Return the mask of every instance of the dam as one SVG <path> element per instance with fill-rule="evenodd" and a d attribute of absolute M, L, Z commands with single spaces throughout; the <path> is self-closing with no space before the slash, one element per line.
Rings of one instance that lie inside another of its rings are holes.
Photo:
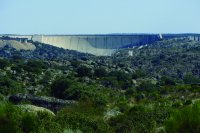
<path fill-rule="evenodd" d="M 38 42 L 52 45 L 58 47 L 71 50 L 75 50 L 83 53 L 87 53 L 99 56 L 108 56 L 119 49 L 128 48 L 132 48 L 132 47 L 144 45 L 153 43 L 160 40 L 165 39 L 175 38 L 186 37 L 191 40 L 200 41 L 200 34 L 149 34 L 102 34 L 98 35 L 26 35 L 9 35 L 9 37 L 16 38 L 26 38 L 35 42 Z"/>
<path fill-rule="evenodd" d="M 110 55 L 115 51 L 118 49 L 132 47 L 138 45 L 143 45 L 154 42 L 159 40 L 159 37 L 156 35 L 151 35 L 145 36 L 147 35 L 133 35 L 135 36 L 129 35 L 71 35 L 51 36 L 47 36 L 44 35 L 40 36 L 33 36 L 31 40 L 36 41 L 44 43 L 49 44 L 66 49 L 75 50 L 80 52 L 93 54 L 99 56 L 103 56 Z"/>

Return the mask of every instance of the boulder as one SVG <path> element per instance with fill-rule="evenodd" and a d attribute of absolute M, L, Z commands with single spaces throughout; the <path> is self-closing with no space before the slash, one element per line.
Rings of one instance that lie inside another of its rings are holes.
<path fill-rule="evenodd" d="M 54 116 L 55 116 L 54 112 L 53 112 L 50 110 L 42 107 L 34 106 L 36 105 L 24 104 L 20 104 L 22 105 L 17 105 L 17 107 L 21 108 L 23 111 L 36 113 L 39 112 L 46 112 Z"/>

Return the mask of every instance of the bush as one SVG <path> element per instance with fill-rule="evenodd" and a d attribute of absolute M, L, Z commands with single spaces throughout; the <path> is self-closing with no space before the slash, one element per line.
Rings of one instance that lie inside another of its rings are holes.
<path fill-rule="evenodd" d="M 182 103 L 181 101 L 177 101 L 173 103 L 172 106 L 173 107 L 178 108 L 184 105 Z"/>
<path fill-rule="evenodd" d="M 95 69 L 94 74 L 94 76 L 99 77 L 104 77 L 108 74 L 107 73 L 106 69 L 101 67 L 102 68 L 99 68 Z"/>
<path fill-rule="evenodd" d="M 91 115 L 90 112 L 86 113 L 87 114 L 77 111 L 79 110 L 69 109 L 64 109 L 57 114 L 57 119 L 60 124 L 62 127 L 63 128 L 67 128 L 75 130 L 79 130 L 83 132 L 89 132 L 102 133 L 106 133 L 110 130 L 108 125 L 104 122 L 102 118 L 95 116 Z"/>
<path fill-rule="evenodd" d="M 131 133 L 133 130 L 133 126 L 132 121 L 127 118 L 127 116 L 123 115 L 119 115 L 115 117 L 114 117 L 109 120 L 109 124 L 113 129 L 113 131 L 114 129 L 116 133 Z"/>
<path fill-rule="evenodd" d="M 114 118 L 111 118 L 110 122 L 111 127 L 117 131 L 115 132 L 121 132 L 125 133 L 134 132 L 139 132 L 147 133 L 152 132 L 155 128 L 155 122 L 152 118 L 152 112 L 145 111 L 145 108 L 142 106 L 136 106 L 132 108 L 129 111 L 123 115 L 120 115 Z"/>
<path fill-rule="evenodd" d="M 30 60 L 26 63 L 28 64 L 25 64 L 23 68 L 25 68 L 23 69 L 29 72 L 35 73 L 36 74 L 40 74 L 42 71 L 42 69 L 46 69 L 47 67 L 47 66 L 43 61 L 37 60 Z"/>
<path fill-rule="evenodd" d="M 59 133 L 63 132 L 61 129 L 60 125 L 55 121 L 55 117 L 50 114 L 46 112 L 39 112 L 35 113 L 31 112 L 26 112 L 22 110 L 16 106 L 11 105 L 13 104 L 5 103 L 6 102 L 2 103 L 1 101 L 0 106 L 0 132 L 3 133 L 22 133 L 20 132 L 29 133 L 45 132 L 44 133 L 48 132 L 53 133 Z"/>
<path fill-rule="evenodd" d="M 165 76 L 161 78 L 161 85 L 176 85 L 176 84 L 175 80 L 169 77 L 165 77 Z"/>
<path fill-rule="evenodd" d="M 57 79 L 52 83 L 51 88 L 51 94 L 56 97 L 59 98 L 64 99 L 65 97 L 65 91 L 67 91 L 67 88 L 68 90 L 71 84 L 71 81 L 63 77 L 62 77 Z"/>
<path fill-rule="evenodd" d="M 34 114 L 32 113 L 25 113 L 22 118 L 21 121 L 21 127 L 23 131 L 23 132 L 28 133 L 35 130 L 38 125 L 37 124 L 36 118 Z"/>
<path fill-rule="evenodd" d="M 81 62 L 79 61 L 71 61 L 71 64 L 74 68 L 78 68 L 76 67 L 80 66 Z"/>
<path fill-rule="evenodd" d="M 192 84 L 190 88 L 188 89 L 192 92 L 195 93 L 197 93 L 195 92 L 200 93 L 200 85 L 198 84 Z"/>
<path fill-rule="evenodd" d="M 200 82 L 200 78 L 197 77 L 190 74 L 187 74 L 183 79 L 186 84 L 199 84 Z"/>
<path fill-rule="evenodd" d="M 48 113 L 48 112 L 38 112 L 37 115 L 38 131 L 36 132 L 43 132 L 58 133 L 62 133 L 64 129 L 61 128 L 60 124 L 56 121 L 56 117 L 55 116 L 51 116 L 53 115 Z"/>
<path fill-rule="evenodd" d="M 85 66 L 81 66 L 77 68 L 77 72 L 79 77 L 81 77 L 88 76 L 88 77 L 92 75 L 91 70 L 91 69 Z"/>
<path fill-rule="evenodd" d="M 165 124 L 166 132 L 173 133 L 196 133 L 200 132 L 200 103 L 199 103 L 183 108 L 184 109 L 174 111 L 170 118 L 165 122 Z"/>
<path fill-rule="evenodd" d="M 11 104 L 3 103 L 1 101 L 0 106 L 0 132 L 3 133 L 12 133 L 19 132 L 20 130 L 19 125 L 20 127 L 20 122 L 21 116 L 18 114 L 20 113 L 18 109 L 13 107 Z"/>
<path fill-rule="evenodd" d="M 100 107 L 105 106 L 108 102 L 109 95 L 110 93 L 108 89 L 100 88 L 98 90 L 98 86 L 94 85 L 85 85 L 81 83 L 64 78 L 58 78 L 52 83 L 51 88 L 51 94 L 56 97 L 58 98 L 71 100 L 84 101 L 91 101 L 96 107 Z"/>
<path fill-rule="evenodd" d="M 154 92 L 156 89 L 156 85 L 154 84 L 150 81 L 143 81 L 137 88 L 138 91 L 143 91 L 150 92 Z"/>
<path fill-rule="evenodd" d="M 9 65 L 9 62 L 4 59 L 0 59 L 0 69 L 3 69 Z"/>
<path fill-rule="evenodd" d="M 111 87 L 121 89 L 126 89 L 132 87 L 132 80 L 130 75 L 120 71 L 113 71 L 109 73 L 109 77 L 104 78 L 103 84 L 107 87 Z"/>
<path fill-rule="evenodd" d="M 152 109 L 148 108 L 142 105 L 138 105 L 133 107 L 128 111 L 121 115 L 119 115 L 110 119 L 109 122 L 110 126 L 118 133 L 130 133 L 134 132 L 139 133 L 144 133 L 155 132 L 156 126 L 161 126 L 169 115 L 169 108 L 155 107 Z"/>
<path fill-rule="evenodd" d="M 136 93 L 136 89 L 134 88 L 130 88 L 126 90 L 125 95 L 128 97 L 134 96 L 132 95 Z"/>
<path fill-rule="evenodd" d="M 132 75 L 132 78 L 135 79 L 142 78 L 146 76 L 146 73 L 140 69 L 136 70 Z"/>
<path fill-rule="evenodd" d="M 105 77 L 102 82 L 102 84 L 106 87 L 119 88 L 120 88 L 119 84 L 116 77 L 110 76 L 109 77 Z"/>
<path fill-rule="evenodd" d="M 99 89 L 96 88 L 99 86 L 93 85 L 84 85 L 80 83 L 76 83 L 68 89 L 65 94 L 67 99 L 83 101 L 87 101 L 92 102 L 98 109 L 98 107 L 102 107 L 106 105 L 108 102 L 108 98 L 110 93 L 109 90 L 103 88 Z"/>
<path fill-rule="evenodd" d="M 11 78 L 6 76 L 1 78 L 0 79 L 0 93 L 1 93 L 5 95 L 20 93 L 23 93 L 24 92 L 23 85 L 18 82 L 14 81 L 15 80 L 9 79 Z"/>

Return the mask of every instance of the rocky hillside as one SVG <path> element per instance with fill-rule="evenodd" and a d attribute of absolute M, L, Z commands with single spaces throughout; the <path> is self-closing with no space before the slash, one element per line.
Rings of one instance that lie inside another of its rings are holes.
<path fill-rule="evenodd" d="M 150 45 L 141 46 L 130 49 L 125 49 L 118 51 L 111 56 L 96 56 L 85 54 L 35 42 L 29 42 L 37 48 L 34 50 L 17 50 L 13 47 L 9 46 L 3 47 L 0 51 L 0 123 L 0 132 L 69 132 L 86 132 L 109 133 L 134 132 L 138 133 L 161 132 L 167 132 L 171 133 L 171 129 L 176 132 L 189 127 L 178 123 L 185 122 L 193 127 L 187 131 L 199 130 L 199 111 L 200 87 L 199 69 L 200 43 L 184 39 L 179 39 L 163 40 Z M 174 112 L 178 113 L 177 116 L 182 116 L 177 118 Z M 185 110 L 188 115 L 185 117 Z M 173 125 L 179 125 L 174 128 Z M 52 110 L 50 111 L 43 108 L 45 108 Z"/>
<path fill-rule="evenodd" d="M 84 54 L 71 50 L 64 50 L 66 49 L 56 47 L 51 45 L 45 44 L 40 43 L 36 42 L 29 41 L 28 43 L 22 43 L 18 41 L 4 40 L 0 40 L 0 56 L 3 57 L 10 58 L 14 58 L 19 57 L 25 59 L 35 59 L 54 60 L 58 59 L 60 60 L 64 60 L 72 58 L 80 58 L 83 56 L 89 56 L 89 54 Z"/>
<path fill-rule="evenodd" d="M 23 43 L 18 41 L 12 40 L 1 40 L 0 38 L 0 49 L 5 49 L 3 48 L 8 47 L 13 48 L 18 51 L 23 50 L 35 50 L 36 49 L 35 45 L 34 45 L 31 43 Z"/>
<path fill-rule="evenodd" d="M 128 49 L 119 51 L 116 53 L 111 57 L 112 61 L 111 63 L 115 64 L 118 66 L 129 67 L 135 70 L 139 69 L 143 71 L 147 74 L 155 77 L 158 78 L 162 75 L 163 76 L 170 76 L 170 77 L 183 79 L 184 76 L 188 74 L 194 75 L 198 77 L 200 76 L 200 42 L 192 41 L 185 39 L 169 39 L 171 40 L 166 40 L 160 41 L 150 45 L 144 46 L 136 47 L 132 49 Z M 133 56 L 129 56 L 127 52 L 132 51 Z"/>
<path fill-rule="evenodd" d="M 127 72 L 125 73 L 140 71 L 152 77 L 159 79 L 163 76 L 168 76 L 177 79 L 183 79 L 187 75 L 192 75 L 198 77 L 200 76 L 200 61 L 198 60 L 200 56 L 200 42 L 192 41 L 187 39 L 181 38 L 183 39 L 172 39 L 159 41 L 150 45 L 140 46 L 129 49 L 123 49 L 118 51 L 111 56 L 95 56 L 74 51 L 70 50 L 66 50 L 62 48 L 58 48 L 53 46 L 36 42 L 30 42 L 26 45 L 30 45 L 31 47 L 35 47 L 35 49 L 24 49 L 18 50 L 15 48 L 18 44 L 8 45 L 4 46 L 0 51 L 0 57 L 12 58 L 33 59 L 45 60 L 50 61 L 57 61 L 61 63 L 66 62 L 76 61 L 85 62 L 91 68 L 105 67 L 109 71 L 113 71 L 117 70 Z M 9 41 L 7 42 L 0 40 L 6 44 L 12 43 Z M 131 52 L 131 55 L 127 54 Z M 21 46 L 20 42 L 19 47 Z"/>

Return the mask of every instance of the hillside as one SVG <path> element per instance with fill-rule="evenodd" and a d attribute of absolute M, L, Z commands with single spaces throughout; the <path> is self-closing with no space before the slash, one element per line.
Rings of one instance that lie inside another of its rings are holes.
<path fill-rule="evenodd" d="M 150 45 L 139 46 L 129 49 L 122 49 L 118 51 L 111 56 L 95 56 L 74 51 L 67 50 L 49 45 L 36 42 L 28 42 L 35 46 L 35 50 L 17 50 L 12 46 L 0 48 L 0 124 L 0 132 L 70 132 L 74 132 L 125 133 L 138 132 L 136 133 L 163 132 L 177 132 L 183 129 L 191 131 L 198 131 L 198 125 L 200 121 L 199 116 L 200 82 L 200 63 L 199 59 L 200 55 L 200 42 L 181 38 L 158 41 Z M 183 115 L 185 111 L 189 117 Z"/>
<path fill-rule="evenodd" d="M 185 39 L 171 39 L 169 40 L 163 40 L 147 46 L 136 47 L 133 49 L 122 50 L 116 53 L 113 57 L 114 58 L 112 63 L 117 64 L 125 64 L 134 69 L 140 69 L 152 76 L 159 78 L 161 76 L 168 76 L 179 79 L 183 79 L 184 75 L 190 74 L 194 75 L 198 77 L 200 76 L 200 61 L 198 60 L 200 56 L 200 42 L 192 41 Z M 133 55 L 132 57 L 127 56 L 128 51 L 132 51 Z"/>
<path fill-rule="evenodd" d="M 10 47 L 15 49 L 19 51 L 20 50 L 35 50 L 36 47 L 34 47 L 36 46 L 31 43 L 22 43 L 18 41 L 10 40 L 1 40 L 0 38 L 0 49 L 3 49 L 5 47 Z"/>

